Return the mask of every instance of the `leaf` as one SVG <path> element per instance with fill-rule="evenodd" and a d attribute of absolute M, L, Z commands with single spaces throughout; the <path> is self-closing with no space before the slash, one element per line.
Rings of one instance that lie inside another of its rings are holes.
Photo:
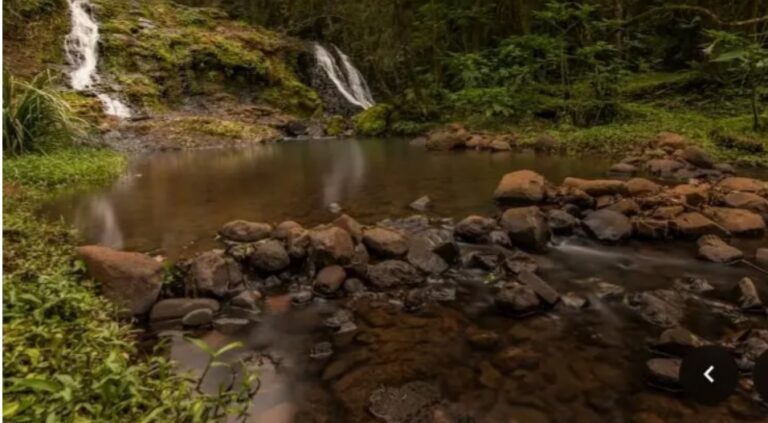
<path fill-rule="evenodd" d="M 233 367 L 228 363 L 227 363 L 219 361 L 213 361 L 210 365 L 211 368 L 222 367 L 231 369 Z"/>
<path fill-rule="evenodd" d="M 232 350 L 243 347 L 244 346 L 242 342 L 238 341 L 225 345 L 214 353 L 213 356 L 216 357 L 220 356 L 225 353 Z"/>
<path fill-rule="evenodd" d="M 716 57 L 712 62 L 720 62 L 718 63 L 729 62 L 735 60 L 743 60 L 746 56 L 746 50 L 735 50 L 733 51 L 726 52 Z"/>
<path fill-rule="evenodd" d="M 185 337 L 184 339 L 193 344 L 211 356 L 215 356 L 216 352 L 204 341 L 200 339 L 196 338 L 189 337 Z"/>
<path fill-rule="evenodd" d="M 19 403 L 17 402 L 12 402 L 4 401 L 3 404 L 3 419 L 12 417 L 19 411 L 21 407 Z"/>
<path fill-rule="evenodd" d="M 55 393 L 60 391 L 63 387 L 60 383 L 44 379 L 36 378 L 28 378 L 24 379 L 14 379 L 13 381 L 14 391 L 17 386 L 21 390 L 43 391 L 48 392 Z"/>

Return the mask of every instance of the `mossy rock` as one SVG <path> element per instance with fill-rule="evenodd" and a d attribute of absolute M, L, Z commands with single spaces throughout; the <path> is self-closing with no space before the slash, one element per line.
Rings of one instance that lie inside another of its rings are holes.
<path fill-rule="evenodd" d="M 353 117 L 353 121 L 357 134 L 365 136 L 377 136 L 386 132 L 388 128 L 388 124 L 392 108 L 389 104 L 379 104 L 359 113 Z"/>
<path fill-rule="evenodd" d="M 327 120 L 325 130 L 326 134 L 330 136 L 340 136 L 346 131 L 347 127 L 347 123 L 344 117 L 339 115 L 334 115 Z"/>

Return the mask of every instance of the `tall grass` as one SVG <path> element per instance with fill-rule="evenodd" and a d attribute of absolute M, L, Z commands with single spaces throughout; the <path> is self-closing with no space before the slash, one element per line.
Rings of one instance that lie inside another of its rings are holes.
<path fill-rule="evenodd" d="M 67 144 L 78 133 L 84 122 L 75 116 L 69 106 L 52 87 L 52 79 L 49 72 L 43 72 L 28 82 L 18 80 L 9 73 L 3 72 L 3 149 L 5 155 L 16 155 L 33 152 L 43 152 L 58 145 Z"/>

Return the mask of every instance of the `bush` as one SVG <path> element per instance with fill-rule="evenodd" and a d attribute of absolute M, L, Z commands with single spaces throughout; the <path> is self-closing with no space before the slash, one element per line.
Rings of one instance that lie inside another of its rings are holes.
<path fill-rule="evenodd" d="M 379 104 L 361 112 L 352 118 L 357 134 L 365 136 L 377 136 L 383 134 L 388 128 L 388 123 L 392 108 L 389 104 Z"/>
<path fill-rule="evenodd" d="M 32 152 L 43 152 L 58 144 L 68 143 L 76 133 L 80 125 L 83 121 L 75 117 L 70 107 L 51 87 L 51 79 L 48 73 L 40 74 L 28 83 L 16 80 L 13 76 L 6 72 L 3 76 L 4 80 L 3 95 L 3 142 L 4 154 L 15 155 Z"/>

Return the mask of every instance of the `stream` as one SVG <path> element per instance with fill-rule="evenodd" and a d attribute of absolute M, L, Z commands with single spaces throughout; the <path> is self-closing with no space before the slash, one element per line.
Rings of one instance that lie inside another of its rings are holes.
<path fill-rule="evenodd" d="M 751 277 L 768 300 L 767 277 L 743 265 L 728 266 L 697 261 L 695 243 L 634 241 L 618 246 L 605 246 L 583 238 L 555 237 L 547 253 L 536 257 L 539 275 L 561 294 L 568 292 L 589 301 L 587 309 L 559 306 L 552 312 L 519 319 L 488 312 L 489 293 L 482 280 L 466 280 L 455 286 L 456 301 L 439 302 L 410 313 L 391 301 L 357 301 L 351 306 L 339 300 L 318 298 L 303 307 L 292 307 L 286 294 L 269 297 L 260 323 L 233 337 L 212 330 L 198 335 L 215 347 L 240 339 L 248 348 L 226 354 L 231 362 L 244 357 L 257 360 L 262 386 L 251 407 L 249 422 L 533 422 L 699 422 L 766 421 L 766 407 L 739 393 L 717 406 L 702 406 L 676 393 L 648 387 L 644 365 L 651 357 L 647 341 L 658 337 L 662 329 L 649 323 L 618 297 L 600 291 L 605 281 L 631 293 L 678 289 L 686 282 L 704 278 L 714 288 L 711 296 L 690 298 L 682 308 L 681 325 L 707 341 L 734 338 L 743 328 L 768 328 L 765 316 L 737 314 L 725 300 L 740 278 Z M 70 193 L 49 204 L 42 213 L 50 219 L 63 219 L 77 227 L 90 242 L 178 259 L 221 245 L 213 238 L 222 224 L 235 219 L 276 223 L 290 219 L 308 227 L 333 220 L 336 206 L 365 224 L 415 214 L 408 204 L 426 194 L 431 199 L 428 217 L 460 219 L 470 214 L 493 216 L 499 212 L 492 200 L 493 190 L 504 173 L 529 168 L 558 184 L 566 177 L 603 178 L 613 161 L 604 157 L 563 157 L 524 152 L 428 152 L 399 139 L 371 140 L 296 141 L 242 148 L 152 153 L 132 158 L 125 175 L 109 187 Z M 206 355 L 181 338 L 181 331 L 159 331 L 172 342 L 171 355 L 182 369 L 200 373 Z M 326 322 L 343 307 L 354 310 L 355 331 L 337 330 Z M 211 390 L 229 377 L 226 368 L 212 370 L 202 385 Z M 767 241 L 763 238 L 738 241 L 735 245 L 750 252 Z M 312 353 L 330 341 L 333 354 Z"/>

